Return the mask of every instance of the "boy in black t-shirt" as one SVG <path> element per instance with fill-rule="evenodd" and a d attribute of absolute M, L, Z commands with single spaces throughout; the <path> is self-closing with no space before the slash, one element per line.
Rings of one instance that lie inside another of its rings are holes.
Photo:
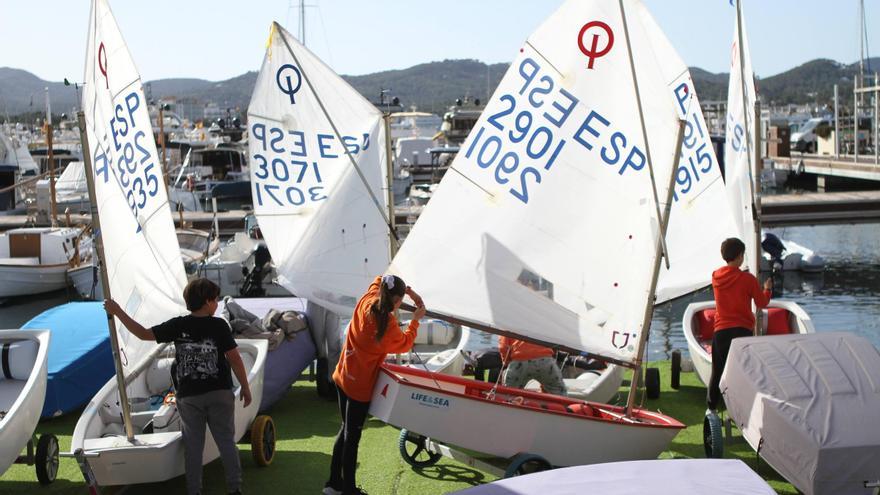
<path fill-rule="evenodd" d="M 212 435 L 218 447 L 226 476 L 226 485 L 230 493 L 240 493 L 241 481 L 241 468 L 234 436 L 234 397 L 230 366 L 241 385 L 241 399 L 246 407 L 251 403 L 251 396 L 246 371 L 226 320 L 212 316 L 216 312 L 219 286 L 204 278 L 194 280 L 187 284 L 183 295 L 190 314 L 174 318 L 148 329 L 134 320 L 113 300 L 105 300 L 105 310 L 120 320 L 131 333 L 142 340 L 154 340 L 160 343 L 173 342 L 175 346 L 175 359 L 171 370 L 178 410 L 182 418 L 187 488 L 189 494 L 199 494 L 201 489 L 202 461 L 206 425 L 210 427 Z"/>

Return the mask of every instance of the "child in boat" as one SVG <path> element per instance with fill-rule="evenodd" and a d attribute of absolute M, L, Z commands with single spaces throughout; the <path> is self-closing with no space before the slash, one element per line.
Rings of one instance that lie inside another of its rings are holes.
<path fill-rule="evenodd" d="M 324 495 L 355 494 L 365 494 L 355 483 L 355 477 L 359 440 L 369 407 L 374 385 L 378 377 L 379 367 L 384 361 L 388 353 L 400 353 L 409 351 L 413 346 L 420 320 L 425 314 L 425 306 L 420 296 L 396 276 L 387 275 L 376 278 L 356 305 L 347 333 L 341 355 L 332 378 L 337 386 L 338 400 L 342 423 L 334 445 L 330 469 L 330 477 L 323 490 Z M 402 332 L 394 315 L 403 300 L 404 295 L 408 295 L 417 305 L 408 328 Z"/>
<path fill-rule="evenodd" d="M 744 260 L 745 245 L 739 238 L 728 238 L 721 244 L 721 255 L 727 265 L 713 271 L 712 282 L 716 307 L 716 312 L 712 345 L 712 372 L 708 390 L 707 404 L 710 410 L 715 411 L 721 398 L 719 387 L 720 379 L 724 369 L 732 340 L 739 337 L 754 335 L 755 316 L 751 306 L 753 300 L 757 308 L 764 308 L 769 304 L 772 288 L 772 277 L 766 280 L 762 290 L 757 278 L 750 273 L 739 269 Z"/>
<path fill-rule="evenodd" d="M 558 395 L 565 395 L 567 391 L 552 349 L 542 346 L 509 337 L 501 336 L 499 340 L 499 349 L 503 364 L 507 367 L 503 375 L 503 385 L 523 389 L 530 379 L 534 379 L 542 385 L 544 391 L 550 393 Z"/>
<path fill-rule="evenodd" d="M 148 329 L 133 319 L 112 299 L 104 300 L 104 307 L 108 314 L 116 316 L 131 333 L 142 340 L 154 340 L 160 343 L 173 342 L 175 347 L 175 360 L 171 369 L 177 406 L 183 425 L 182 431 L 184 447 L 187 489 L 189 494 L 198 494 L 201 490 L 202 464 L 206 424 L 210 429 L 219 451 L 226 477 L 226 489 L 233 494 L 240 493 L 242 476 L 239 455 L 236 445 L 234 420 L 235 400 L 230 367 L 241 385 L 241 398 L 246 408 L 252 401 L 245 368 L 228 324 L 222 319 L 213 316 L 217 308 L 220 288 L 211 281 L 203 278 L 193 280 L 185 287 L 183 296 L 190 314 L 174 318 Z"/>

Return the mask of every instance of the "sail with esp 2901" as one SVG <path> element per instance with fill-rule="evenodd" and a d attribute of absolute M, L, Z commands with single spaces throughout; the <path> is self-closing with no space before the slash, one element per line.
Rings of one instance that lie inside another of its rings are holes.
<path fill-rule="evenodd" d="M 641 2 L 624 1 L 648 144 L 644 138 L 619 2 L 567 2 L 526 41 L 389 270 L 419 289 L 430 309 L 531 340 L 596 354 L 625 364 L 637 362 L 645 312 L 655 298 L 650 289 L 659 231 L 658 212 L 667 195 L 680 119 L 686 119 L 681 161 L 672 190 L 673 205 L 667 238 L 671 264 L 657 285 L 658 300 L 667 300 L 705 285 L 717 260 L 701 251 L 703 244 L 716 244 L 732 231 L 726 204 L 716 199 L 724 193 L 718 167 L 687 69 Z M 657 195 L 649 174 L 648 156 L 652 156 Z M 700 229 L 706 237 L 694 244 L 693 229 Z"/>

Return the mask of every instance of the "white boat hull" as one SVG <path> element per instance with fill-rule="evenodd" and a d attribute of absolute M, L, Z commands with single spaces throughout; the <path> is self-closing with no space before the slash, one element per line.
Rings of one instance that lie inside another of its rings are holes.
<path fill-rule="evenodd" d="M 489 383 L 421 371 L 416 369 L 385 364 L 380 371 L 370 406 L 370 414 L 385 422 L 426 436 L 435 441 L 497 457 L 510 458 L 520 453 L 538 454 L 555 466 L 567 466 L 626 460 L 653 459 L 661 453 L 684 425 L 673 419 L 657 413 L 639 410 L 634 411 L 641 422 L 622 419 L 622 408 L 579 401 L 573 399 L 500 386 L 492 399 L 485 396 L 494 386 Z M 564 404 L 573 407 L 584 407 L 598 416 L 566 411 Z"/>
<path fill-rule="evenodd" d="M 0 409 L 6 413 L 0 421 L 0 474 L 4 473 L 14 462 L 31 439 L 39 420 L 45 397 L 47 382 L 47 357 L 50 336 L 48 330 L 0 330 L 0 346 L 9 342 L 28 340 L 36 342 L 38 347 L 35 361 L 30 374 L 26 380 L 7 379 L 0 375 Z"/>
<path fill-rule="evenodd" d="M 179 430 L 147 434 L 136 434 L 134 443 L 128 443 L 120 423 L 106 423 L 100 409 L 117 401 L 116 377 L 113 377 L 96 395 L 85 409 L 76 426 L 71 444 L 72 450 L 83 449 L 92 470 L 99 485 L 106 486 L 156 482 L 170 479 L 185 474 L 182 436 Z M 241 400 L 235 400 L 235 436 L 238 441 L 246 433 L 257 414 L 262 397 L 264 365 L 268 349 L 266 340 L 236 340 L 247 371 L 252 397 L 252 403 L 245 409 Z M 128 388 L 129 398 L 146 397 L 150 395 L 147 381 L 153 379 L 152 370 L 138 374 Z M 207 463 L 217 458 L 219 453 L 211 435 L 206 435 L 203 463 Z M 136 432 L 140 431 L 155 411 L 132 414 Z M 235 380 L 234 391 L 237 398 L 241 389 Z M 153 357 L 151 367 L 155 370 L 158 357 Z"/>
<path fill-rule="evenodd" d="M 608 403 L 618 392 L 624 377 L 624 368 L 610 363 L 604 370 L 587 372 L 583 373 L 578 377 L 573 379 L 569 378 L 564 379 L 567 391 L 567 396 L 573 398 L 591 402 Z"/>
<path fill-rule="evenodd" d="M 701 338 L 699 325 L 697 319 L 700 313 L 708 309 L 715 309 L 714 301 L 689 304 L 684 313 L 682 326 L 688 346 L 689 353 L 695 369 L 699 378 L 704 384 L 708 384 L 711 378 L 712 367 L 711 348 L 711 334 L 706 332 Z M 809 315 L 798 305 L 791 301 L 771 300 L 768 308 L 782 309 L 788 313 L 789 333 L 799 334 L 814 333 L 815 329 Z M 763 318 L 765 333 L 768 327 L 768 312 L 765 308 Z"/>
<path fill-rule="evenodd" d="M 29 295 L 51 292 L 65 288 L 67 284 L 66 274 L 68 263 L 51 265 L 30 265 L 0 264 L 0 297 L 5 297 Z"/>
<path fill-rule="evenodd" d="M 454 331 L 458 338 L 456 346 L 444 348 L 443 339 L 440 344 L 435 342 L 435 336 L 430 333 L 437 327 L 441 334 L 443 329 L 448 329 L 450 324 L 442 321 L 429 319 L 420 326 L 417 340 L 412 352 L 402 355 L 389 356 L 389 361 L 400 364 L 399 357 L 404 356 L 406 365 L 432 372 L 460 376 L 464 371 L 465 360 L 462 353 L 469 342 L 471 329 L 463 326 L 454 325 Z M 446 345 L 451 344 L 451 339 Z"/>

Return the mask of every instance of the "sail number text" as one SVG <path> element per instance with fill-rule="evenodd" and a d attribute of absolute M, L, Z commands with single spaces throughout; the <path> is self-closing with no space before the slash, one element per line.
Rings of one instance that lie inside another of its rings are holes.
<path fill-rule="evenodd" d="M 141 99 L 138 91 L 132 91 L 123 98 L 121 103 L 115 104 L 109 124 L 111 141 L 108 147 L 98 142 L 93 153 L 95 177 L 107 183 L 112 175 L 122 190 L 129 207 L 137 219 L 138 213 L 146 208 L 150 199 L 157 195 L 160 184 L 159 180 L 160 168 L 152 152 L 152 129 L 149 119 L 136 120 L 136 112 L 141 106 Z M 136 231 L 142 230 L 139 223 Z"/>

